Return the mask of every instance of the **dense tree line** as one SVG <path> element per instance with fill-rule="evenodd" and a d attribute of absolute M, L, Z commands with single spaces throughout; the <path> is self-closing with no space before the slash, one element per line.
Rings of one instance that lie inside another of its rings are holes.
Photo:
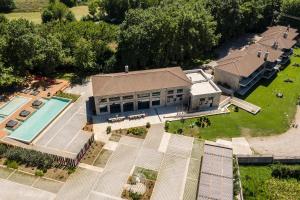
<path fill-rule="evenodd" d="M 15 8 L 15 5 L 14 0 L 0 0 L 0 12 L 9 12 Z"/>
<path fill-rule="evenodd" d="M 298 28 L 299 32 L 300 30 L 300 0 L 284 0 L 282 3 L 281 9 L 281 13 L 279 19 L 280 23 L 285 24 L 289 24 L 294 27 Z M 290 17 L 285 16 L 288 15 L 295 17 L 298 17 L 298 20 L 296 20 Z"/>
<path fill-rule="evenodd" d="M 116 40 L 118 28 L 112 25 L 107 24 L 103 22 L 96 24 L 92 22 L 53 22 L 40 25 L 36 25 L 24 19 L 8 21 L 4 17 L 0 17 L 0 70 L 1 74 L 0 83 L 0 87 L 12 84 L 12 83 L 21 81 L 25 74 L 29 73 L 33 74 L 50 75 L 57 70 L 63 69 L 68 71 L 72 71 L 78 73 L 98 73 L 112 68 L 115 62 L 114 53 L 114 49 L 110 48 L 110 43 Z"/>

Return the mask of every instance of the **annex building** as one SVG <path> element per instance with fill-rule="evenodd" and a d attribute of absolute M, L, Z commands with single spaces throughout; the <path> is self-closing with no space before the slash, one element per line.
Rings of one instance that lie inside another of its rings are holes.
<path fill-rule="evenodd" d="M 218 60 L 218 64 L 215 68 L 214 73 L 214 80 L 217 84 L 233 91 L 240 95 L 244 95 L 259 81 L 264 78 L 268 79 L 272 78 L 275 74 L 289 62 L 289 57 L 293 52 L 293 48 L 297 42 L 298 34 L 297 30 L 289 27 L 279 26 L 274 26 L 268 28 L 265 32 L 260 35 L 260 39 L 253 43 L 241 49 L 234 51 L 222 59 Z"/>
<path fill-rule="evenodd" d="M 95 108 L 97 115 L 121 113 L 130 111 L 134 111 L 165 106 L 180 105 L 190 111 L 195 111 L 204 110 L 213 107 L 218 107 L 221 95 L 221 91 L 205 73 L 201 70 L 197 70 L 185 72 L 179 67 L 170 67 L 168 68 L 164 68 L 129 72 L 127 67 L 123 73 L 104 74 L 96 75 L 92 77 L 93 94 L 95 103 Z"/>

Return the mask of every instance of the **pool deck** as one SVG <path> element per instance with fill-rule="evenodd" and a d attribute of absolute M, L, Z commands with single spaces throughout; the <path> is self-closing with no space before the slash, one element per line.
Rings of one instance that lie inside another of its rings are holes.
<path fill-rule="evenodd" d="M 24 105 L 18 108 L 14 113 L 7 117 L 2 121 L 0 123 L 0 139 L 6 136 L 7 136 L 7 132 L 5 130 L 6 123 L 10 120 L 15 120 L 20 119 L 22 120 L 23 118 L 19 116 L 20 112 L 23 110 L 27 110 L 31 112 L 35 112 L 37 110 L 31 106 L 32 102 L 39 99 L 44 98 L 50 98 L 54 96 L 58 91 L 62 91 L 69 86 L 69 82 L 65 80 L 56 79 L 54 83 L 46 87 L 46 90 L 40 89 L 39 88 L 40 93 L 39 94 L 35 96 L 30 94 L 31 93 L 26 94 L 21 92 L 18 92 L 14 93 L 10 99 L 14 96 L 19 96 L 27 98 L 31 99 L 30 100 L 30 101 Z M 34 81 L 33 83 L 32 81 L 31 87 L 38 85 L 38 81 Z M 7 102 L 1 102 L 0 106 Z M 48 93 L 50 93 L 50 96 L 48 96 Z"/>

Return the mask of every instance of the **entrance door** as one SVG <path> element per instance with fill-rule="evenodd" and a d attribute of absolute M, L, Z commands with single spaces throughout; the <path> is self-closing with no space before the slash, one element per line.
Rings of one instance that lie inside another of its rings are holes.
<path fill-rule="evenodd" d="M 139 111 L 141 109 L 149 109 L 150 107 L 150 101 L 139 101 L 138 103 L 138 107 Z"/>
<path fill-rule="evenodd" d="M 110 113 L 113 113 L 111 114 L 116 113 L 120 113 L 121 111 L 121 105 L 119 104 L 114 104 L 110 105 Z"/>
<path fill-rule="evenodd" d="M 134 111 L 134 103 L 132 102 L 126 102 L 128 103 L 124 103 L 123 106 L 123 111 L 126 112 L 130 111 Z"/>

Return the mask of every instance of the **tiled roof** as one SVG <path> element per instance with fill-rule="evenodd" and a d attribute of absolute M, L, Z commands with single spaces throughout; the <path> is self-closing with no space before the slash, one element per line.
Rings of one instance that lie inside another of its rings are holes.
<path fill-rule="evenodd" d="M 138 71 L 134 71 L 126 73 L 125 72 L 121 73 L 108 74 L 100 75 L 96 75 L 92 77 L 93 93 L 94 96 L 106 96 L 123 94 L 130 93 L 148 91 L 153 90 L 157 90 L 165 88 L 184 87 L 193 85 L 180 67 L 172 67 L 170 68 L 165 68 L 148 70 Z"/>

